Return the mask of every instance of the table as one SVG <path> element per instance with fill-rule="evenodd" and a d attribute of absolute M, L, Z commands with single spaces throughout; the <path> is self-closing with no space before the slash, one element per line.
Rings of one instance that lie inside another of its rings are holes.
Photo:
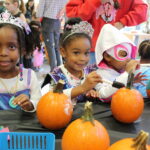
<path fill-rule="evenodd" d="M 133 43 L 134 41 L 134 43 L 138 48 L 140 44 L 140 43 L 145 40 L 149 40 L 150 38 L 150 34 L 145 33 L 136 31 L 134 31 L 128 32 L 130 31 L 127 32 L 123 31 L 123 34 L 127 36 Z"/>
<path fill-rule="evenodd" d="M 150 114 L 150 101 L 149 99 L 145 99 L 145 108 L 143 113 L 139 120 L 134 123 L 128 124 L 124 124 L 119 122 L 114 119 L 110 110 L 110 105 L 108 104 L 104 104 L 100 102 L 94 102 L 93 106 L 94 114 L 95 119 L 100 121 L 107 129 L 111 139 L 111 143 L 113 143 L 118 140 L 127 137 L 135 137 L 136 134 L 142 129 L 150 133 L 150 118 L 149 120 Z M 7 126 L 9 127 L 10 131 L 15 132 L 53 132 L 56 136 L 56 150 L 61 150 L 61 138 L 64 131 L 64 129 L 59 130 L 55 131 L 51 131 L 41 126 L 36 117 L 36 113 L 26 113 L 22 111 L 14 110 L 2 110 L 4 111 L 0 111 L 0 125 Z M 84 103 L 79 103 L 75 106 L 73 115 L 72 120 L 74 120 L 78 118 L 82 115 Z"/>

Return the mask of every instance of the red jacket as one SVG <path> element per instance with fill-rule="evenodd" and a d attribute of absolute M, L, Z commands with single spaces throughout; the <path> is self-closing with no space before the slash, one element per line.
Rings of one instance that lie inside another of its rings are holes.
<path fill-rule="evenodd" d="M 92 39 L 93 43 L 93 47 L 92 51 L 94 51 L 94 48 L 100 31 L 103 25 L 107 23 L 102 19 L 99 17 L 100 18 L 96 19 L 96 10 L 101 4 L 101 0 L 71 0 L 67 3 L 66 8 L 66 13 L 68 17 L 79 17 L 83 19 L 83 20 L 87 20 L 90 24 L 91 23 L 94 29 L 94 34 Z M 113 24 L 116 22 L 120 22 L 125 26 L 134 26 L 146 21 L 147 17 L 147 13 L 148 5 L 141 0 L 118 0 L 118 1 L 120 5 L 120 9 L 117 10 L 116 16 L 114 21 L 108 23 Z"/>

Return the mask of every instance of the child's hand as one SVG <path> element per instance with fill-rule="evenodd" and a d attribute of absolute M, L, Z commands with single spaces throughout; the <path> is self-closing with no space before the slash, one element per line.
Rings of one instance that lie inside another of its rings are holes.
<path fill-rule="evenodd" d="M 139 66 L 139 62 L 135 60 L 130 60 L 127 64 L 125 68 L 125 71 L 129 73 L 132 72 L 134 72 Z"/>
<path fill-rule="evenodd" d="M 145 81 L 149 79 L 144 78 L 148 76 L 144 75 L 141 75 L 141 72 L 139 72 L 134 78 L 134 83 L 139 83 L 145 86 L 147 86 L 141 81 Z"/>
<path fill-rule="evenodd" d="M 30 101 L 28 96 L 24 94 L 22 94 L 18 96 L 13 100 L 13 104 L 18 105 L 24 110 L 28 111 L 32 111 L 34 108 L 34 107 L 31 101 Z"/>
<path fill-rule="evenodd" d="M 94 88 L 96 85 L 97 84 L 100 82 L 102 82 L 102 77 L 101 79 L 100 75 L 97 74 L 96 71 L 94 71 L 90 73 L 86 78 L 83 84 L 82 83 L 82 87 L 84 90 L 86 92 Z"/>
<path fill-rule="evenodd" d="M 98 92 L 94 90 L 91 90 L 87 92 L 86 95 L 88 97 L 92 97 L 96 98 L 99 97 L 99 93 Z"/>

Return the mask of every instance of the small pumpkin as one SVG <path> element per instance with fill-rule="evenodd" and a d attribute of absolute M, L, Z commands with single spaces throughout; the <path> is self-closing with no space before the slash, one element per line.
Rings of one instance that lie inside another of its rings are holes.
<path fill-rule="evenodd" d="M 49 92 L 42 96 L 37 106 L 37 117 L 39 121 L 44 127 L 54 130 L 59 129 L 64 127 L 68 124 L 71 119 L 73 111 L 73 106 L 71 100 L 66 95 L 62 93 L 63 84 L 60 80 L 53 92 Z"/>
<path fill-rule="evenodd" d="M 150 98 L 150 79 L 147 84 L 146 90 L 148 98 Z"/>
<path fill-rule="evenodd" d="M 106 129 L 105 128 L 102 124 L 93 118 L 92 113 L 92 104 L 91 102 L 87 102 L 85 105 L 84 115 L 81 118 L 74 121 L 67 127 L 63 135 L 62 140 L 62 150 L 107 150 L 107 149 L 109 146 L 110 141 L 109 136 Z"/>
<path fill-rule="evenodd" d="M 144 101 L 142 96 L 140 92 L 134 89 L 131 89 L 131 86 L 132 84 L 130 80 L 134 78 L 130 76 L 128 82 L 127 87 L 119 89 L 112 97 L 111 106 L 111 110 L 114 117 L 115 118 L 119 121 L 125 123 L 131 123 L 138 119 L 142 113 L 144 108 Z"/>
<path fill-rule="evenodd" d="M 118 141 L 110 146 L 107 150 L 150 150 L 150 147 L 147 145 L 146 145 L 148 138 L 148 133 L 147 133 L 143 131 L 141 131 L 136 138 L 126 138 Z"/>

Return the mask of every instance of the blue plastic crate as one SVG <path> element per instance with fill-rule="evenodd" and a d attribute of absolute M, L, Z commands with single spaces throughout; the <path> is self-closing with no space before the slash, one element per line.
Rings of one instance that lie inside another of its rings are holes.
<path fill-rule="evenodd" d="M 54 150 L 55 148 L 55 135 L 52 133 L 30 133 L 12 132 L 3 132 L 5 133 L 0 133 L 0 150 Z"/>

